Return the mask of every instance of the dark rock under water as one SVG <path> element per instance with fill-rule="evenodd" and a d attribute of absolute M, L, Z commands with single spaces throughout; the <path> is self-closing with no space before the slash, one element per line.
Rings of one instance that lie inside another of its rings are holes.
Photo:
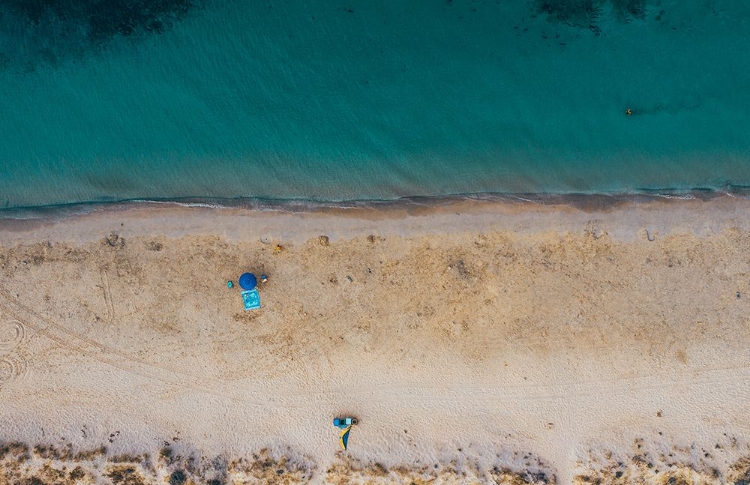
<path fill-rule="evenodd" d="M 71 1 L 49 0 L 7 0 L 0 5 L 0 68 L 23 64 L 28 71 L 40 64 L 53 65 L 63 59 L 80 57 L 106 43 L 116 36 L 128 37 L 138 34 L 161 34 L 202 4 L 202 0 L 75 0 Z"/>

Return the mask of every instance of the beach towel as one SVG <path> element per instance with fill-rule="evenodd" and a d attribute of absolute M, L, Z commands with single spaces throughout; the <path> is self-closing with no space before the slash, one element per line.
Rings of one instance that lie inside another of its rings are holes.
<path fill-rule="evenodd" d="M 241 293 L 243 300 L 245 310 L 259 309 L 261 307 L 259 294 L 257 288 L 256 289 L 243 291 Z"/>

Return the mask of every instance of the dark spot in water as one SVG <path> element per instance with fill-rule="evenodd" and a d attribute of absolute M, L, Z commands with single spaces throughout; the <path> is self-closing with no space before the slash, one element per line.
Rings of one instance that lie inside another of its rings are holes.
<path fill-rule="evenodd" d="M 580 26 L 587 26 L 597 21 L 601 14 L 601 0 L 537 0 L 536 5 L 537 12 L 546 14 L 551 20 L 555 20 L 569 25 Z"/>
<path fill-rule="evenodd" d="M 634 19 L 644 19 L 646 12 L 646 0 L 614 0 L 612 3 L 616 12 L 621 20 L 628 22 Z"/>
<path fill-rule="evenodd" d="M 600 35 L 602 31 L 599 23 L 604 11 L 612 11 L 617 21 L 624 23 L 628 23 L 634 20 L 645 20 L 647 0 L 534 0 L 534 14 L 546 14 L 549 20 L 562 23 L 573 27 L 586 28 L 596 35 Z"/>
<path fill-rule="evenodd" d="M 11 63 L 22 64 L 25 70 L 33 70 L 38 65 L 55 65 L 64 59 L 76 59 L 100 48 L 116 37 L 128 37 L 136 35 L 157 35 L 163 33 L 185 17 L 190 11 L 202 5 L 206 0 L 5 0 L 0 3 L 0 44 L 3 50 L 0 54 L 0 60 L 9 58 L 9 62 L 0 62 L 0 69 Z"/>

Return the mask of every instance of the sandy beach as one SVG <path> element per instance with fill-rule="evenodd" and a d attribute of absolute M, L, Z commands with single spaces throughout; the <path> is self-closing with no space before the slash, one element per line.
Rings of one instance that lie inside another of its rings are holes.
<path fill-rule="evenodd" d="M 251 483 L 564 483 L 750 484 L 750 200 L 723 195 L 709 200 L 655 199 L 606 205 L 473 201 L 292 212 L 147 204 L 103 208 L 59 221 L 2 221 L 0 227 L 0 483 L 228 484 Z M 226 287 L 244 271 L 269 275 L 260 288 L 262 309 L 245 312 L 238 289 Z M 351 414 L 359 418 L 347 451 L 340 451 L 332 417 Z"/>

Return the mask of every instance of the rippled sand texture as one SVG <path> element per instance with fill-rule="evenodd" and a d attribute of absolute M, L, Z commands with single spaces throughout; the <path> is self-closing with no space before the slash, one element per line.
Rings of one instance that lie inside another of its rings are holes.
<path fill-rule="evenodd" d="M 178 455 L 227 456 L 225 467 L 238 477 L 250 476 L 263 448 L 296 480 L 350 476 L 356 480 L 429 482 L 442 474 L 488 482 L 492 474 L 520 474 L 532 482 L 594 482 L 613 473 L 646 482 L 689 474 L 722 481 L 745 472 L 731 469 L 748 451 L 727 438 L 748 436 L 750 388 L 750 275 L 748 201 L 728 199 L 639 204 L 603 209 L 463 203 L 438 210 L 298 214 L 233 210 L 147 208 L 94 214 L 35 228 L 8 228 L 0 233 L 0 439 L 85 449 L 107 446 L 108 456 L 148 452 L 155 456 L 167 440 Z M 225 284 L 246 270 L 267 274 L 270 281 L 260 287 L 262 310 L 243 312 L 239 291 Z M 350 414 L 359 418 L 346 455 L 338 456 L 337 432 L 330 418 Z M 690 450 L 689 459 L 668 457 L 671 446 Z M 630 449 L 641 439 L 648 452 Z"/>

